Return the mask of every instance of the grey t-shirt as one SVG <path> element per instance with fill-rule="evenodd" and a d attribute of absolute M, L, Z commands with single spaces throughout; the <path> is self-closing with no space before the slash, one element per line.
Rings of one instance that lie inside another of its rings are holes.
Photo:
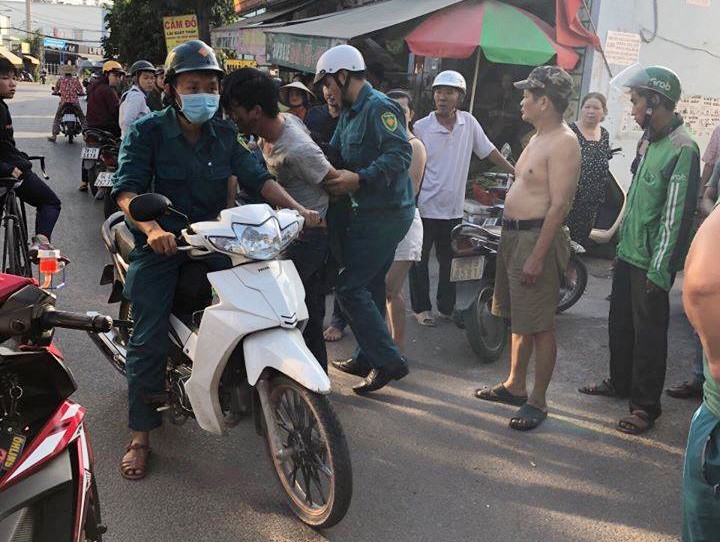
<path fill-rule="evenodd" d="M 715 166 L 712 174 L 709 180 L 704 187 L 708 188 L 712 188 L 716 190 L 716 194 L 720 195 L 720 162 L 718 162 Z"/>
<path fill-rule="evenodd" d="M 325 177 L 332 167 L 319 147 L 315 144 L 303 123 L 295 116 L 291 114 L 283 114 L 284 122 L 281 135 L 273 145 L 269 146 L 263 142 L 261 146 L 268 170 L 272 173 L 283 187 L 295 200 L 306 208 L 317 211 L 325 218 L 329 203 L 329 195 L 319 184 Z"/>

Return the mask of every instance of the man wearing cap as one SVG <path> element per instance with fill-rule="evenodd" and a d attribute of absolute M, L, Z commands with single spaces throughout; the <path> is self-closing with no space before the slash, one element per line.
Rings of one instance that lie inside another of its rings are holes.
<path fill-rule="evenodd" d="M 517 430 L 531 430 L 543 423 L 548 411 L 546 395 L 556 361 L 555 313 L 560 296 L 560 282 L 569 258 L 569 237 L 562 225 L 570 208 L 580 175 L 581 152 L 576 136 L 562 119 L 572 93 L 572 79 L 563 69 L 551 66 L 542 66 L 534 69 L 526 80 L 514 84 L 524 92 L 521 106 L 522 118 L 533 125 L 536 131 L 516 164 L 516 179 L 507 194 L 502 225 L 502 234 L 497 261 L 495 288 L 492 311 L 497 316 L 510 319 L 512 336 L 510 374 L 504 382 L 493 387 L 476 390 L 475 395 L 480 399 L 520 406 L 520 410 L 510 421 L 510 427 Z M 534 351 L 536 361 L 535 380 L 531 396 L 527 396 L 526 379 L 528 364 Z"/>
<path fill-rule="evenodd" d="M 323 185 L 332 196 L 341 196 L 346 206 L 335 204 L 335 209 L 328 214 L 332 250 L 340 266 L 336 295 L 353 331 L 359 346 L 352 360 L 332 362 L 341 371 L 365 377 L 364 381 L 352 389 L 361 395 L 378 390 L 392 381 L 405 377 L 409 370 L 385 324 L 385 276 L 392 263 L 397 245 L 404 237 L 413 221 L 415 209 L 412 184 L 408 172 L 412 156 L 412 148 L 408 140 L 402 119 L 404 114 L 396 102 L 372 88 L 365 78 L 365 62 L 361 53 L 350 45 L 340 45 L 325 52 L 318 61 L 315 80 L 341 96 L 343 110 L 331 145 L 339 151 L 348 170 L 340 170 L 337 178 L 325 181 Z"/>
<path fill-rule="evenodd" d="M 174 48 L 167 57 L 165 90 L 173 106 L 142 118 L 131 125 L 122 143 L 112 195 L 123 212 L 135 239 L 123 294 L 132 304 L 133 331 L 127 347 L 127 365 L 129 420 L 132 437 L 120 465 L 121 475 L 131 481 L 145 477 L 150 432 L 161 424 L 161 415 L 152 403 L 157 394 L 165 389 L 165 366 L 167 358 L 169 319 L 172 310 L 181 317 L 191 317 L 192 312 L 207 305 L 212 297 L 206 273 L 228 265 L 223 257 L 191 262 L 186 253 L 177 251 L 176 236 L 186 225 L 183 219 L 172 215 L 148 222 L 135 222 L 129 214 L 130 201 L 137 195 L 152 191 L 170 197 L 175 209 L 189 217 L 190 222 L 214 220 L 222 209 L 232 204 L 236 180 L 246 190 L 263 196 L 270 204 L 297 210 L 310 226 L 319 224 L 319 214 L 300 205 L 288 194 L 239 142 L 237 129 L 232 123 L 215 118 L 220 100 L 220 79 L 224 74 L 212 49 L 202 41 L 192 40 Z"/>
<path fill-rule="evenodd" d="M 163 67 L 157 67 L 155 70 L 155 80 L 153 89 L 148 94 L 147 99 L 147 103 L 151 111 L 158 111 L 164 109 L 167 105 L 165 101 L 164 90 L 165 71 Z"/>
<path fill-rule="evenodd" d="M 450 280 L 452 254 L 450 236 L 452 229 L 462 221 L 466 188 L 471 158 L 473 153 L 481 159 L 488 159 L 507 173 L 514 173 L 514 169 L 488 139 L 479 123 L 469 112 L 457 110 L 466 95 L 466 82 L 462 75 L 455 71 L 443 71 L 435 79 L 433 85 L 435 111 L 415 123 L 413 129 L 415 134 L 425 145 L 428 158 L 418 202 L 424 233 L 421 261 L 413 264 L 410 273 L 410 288 L 412 308 L 418 322 L 422 325 L 431 326 L 435 325 L 429 289 L 429 255 L 434 244 L 439 267 L 439 276 L 436 296 L 438 315 L 447 319 L 451 317 L 455 304 L 455 285 Z"/>
<path fill-rule="evenodd" d="M 659 66 L 644 68 L 637 66 L 629 69 L 617 76 L 614 85 L 631 89 L 632 114 L 636 122 L 645 130 L 649 144 L 634 176 L 628 195 L 625 214 L 619 234 L 616 265 L 614 269 L 609 319 L 610 377 L 598 384 L 590 384 L 579 389 L 581 393 L 629 398 L 630 415 L 619 420 L 616 428 L 622 432 L 637 435 L 649 430 L 661 413 L 660 400 L 665 378 L 667 354 L 667 335 L 669 323 L 669 295 L 676 273 L 682 269 L 692 236 L 697 191 L 700 179 L 700 155 L 698 146 L 675 107 L 681 96 L 681 81 L 672 70 Z"/>
<path fill-rule="evenodd" d="M 47 137 L 50 142 L 55 142 L 60 131 L 60 124 L 63 114 L 73 112 L 78 118 L 84 129 L 86 122 L 85 115 L 80 106 L 79 97 L 85 94 L 85 90 L 79 80 L 74 75 L 74 71 L 72 66 L 61 66 L 60 70 L 63 75 L 56 83 L 53 88 L 53 92 L 60 95 L 60 102 L 53 121 L 51 136 Z M 67 106 L 72 107 L 71 111 L 67 109 Z"/>

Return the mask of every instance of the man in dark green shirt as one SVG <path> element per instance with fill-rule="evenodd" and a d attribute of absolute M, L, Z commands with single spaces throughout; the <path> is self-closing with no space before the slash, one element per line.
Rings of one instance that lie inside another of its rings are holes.
<path fill-rule="evenodd" d="M 165 367 L 168 345 L 169 316 L 173 309 L 180 268 L 190 260 L 186 255 L 177 251 L 176 236 L 186 225 L 178 216 L 165 216 L 156 221 L 134 223 L 128 211 L 130 201 L 137 195 L 151 191 L 165 195 L 172 200 L 174 208 L 188 216 L 191 222 L 214 220 L 222 209 L 232 205 L 237 190 L 236 181 L 249 192 L 260 195 L 273 205 L 295 209 L 303 215 L 310 226 L 319 223 L 319 214 L 299 206 L 239 142 L 237 130 L 232 123 L 213 118 L 219 106 L 220 78 L 223 74 L 211 48 L 201 41 L 194 40 L 174 48 L 167 57 L 165 91 L 173 106 L 149 115 L 134 124 L 124 138 L 119 157 L 119 165 L 112 193 L 135 237 L 136 247 L 131 253 L 124 294 L 132 303 L 133 331 L 128 345 L 126 367 L 129 391 L 129 426 L 133 433 L 131 442 L 121 463 L 121 474 L 128 479 L 136 480 L 144 477 L 149 447 L 149 432 L 161 424 L 161 415 L 146 399 L 165 389 Z M 204 274 L 228 264 L 224 258 L 192 262 L 195 267 L 206 264 L 201 270 L 193 269 L 192 301 L 198 304 L 209 301 L 211 290 Z M 180 291 L 179 303 L 189 304 Z"/>
<path fill-rule="evenodd" d="M 365 62 L 360 52 L 352 46 L 340 45 L 327 51 L 318 61 L 315 83 L 321 83 L 342 100 L 343 110 L 335 133 L 330 144 L 339 151 L 348 170 L 339 171 L 339 177 L 324 182 L 325 190 L 345 203 L 335 203 L 328 216 L 332 250 L 341 267 L 336 292 L 341 306 L 350 323 L 359 346 L 352 359 L 332 363 L 338 370 L 366 377 L 364 381 L 353 388 L 356 393 L 363 394 L 380 389 L 391 381 L 403 378 L 410 371 L 389 333 L 385 321 L 385 276 L 392 262 L 397 245 L 407 233 L 414 216 L 413 188 L 408 173 L 412 152 L 402 120 L 404 113 L 395 102 L 373 88 L 365 79 Z"/>

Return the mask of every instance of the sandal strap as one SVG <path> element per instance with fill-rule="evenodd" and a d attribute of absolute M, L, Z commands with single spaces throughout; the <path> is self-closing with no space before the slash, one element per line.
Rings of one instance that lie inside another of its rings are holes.
<path fill-rule="evenodd" d="M 136 443 L 132 443 L 127 446 L 126 451 L 137 450 L 145 450 L 150 451 L 150 446 L 146 444 Z"/>

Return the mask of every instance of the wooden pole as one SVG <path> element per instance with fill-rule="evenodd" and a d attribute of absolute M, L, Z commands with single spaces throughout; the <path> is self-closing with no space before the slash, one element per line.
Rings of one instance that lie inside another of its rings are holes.
<path fill-rule="evenodd" d="M 470 104 L 469 108 L 469 112 L 473 115 L 478 79 L 479 71 L 481 55 L 481 50 L 479 46 L 478 48 L 476 58 L 474 74 L 472 86 L 472 91 Z"/>

